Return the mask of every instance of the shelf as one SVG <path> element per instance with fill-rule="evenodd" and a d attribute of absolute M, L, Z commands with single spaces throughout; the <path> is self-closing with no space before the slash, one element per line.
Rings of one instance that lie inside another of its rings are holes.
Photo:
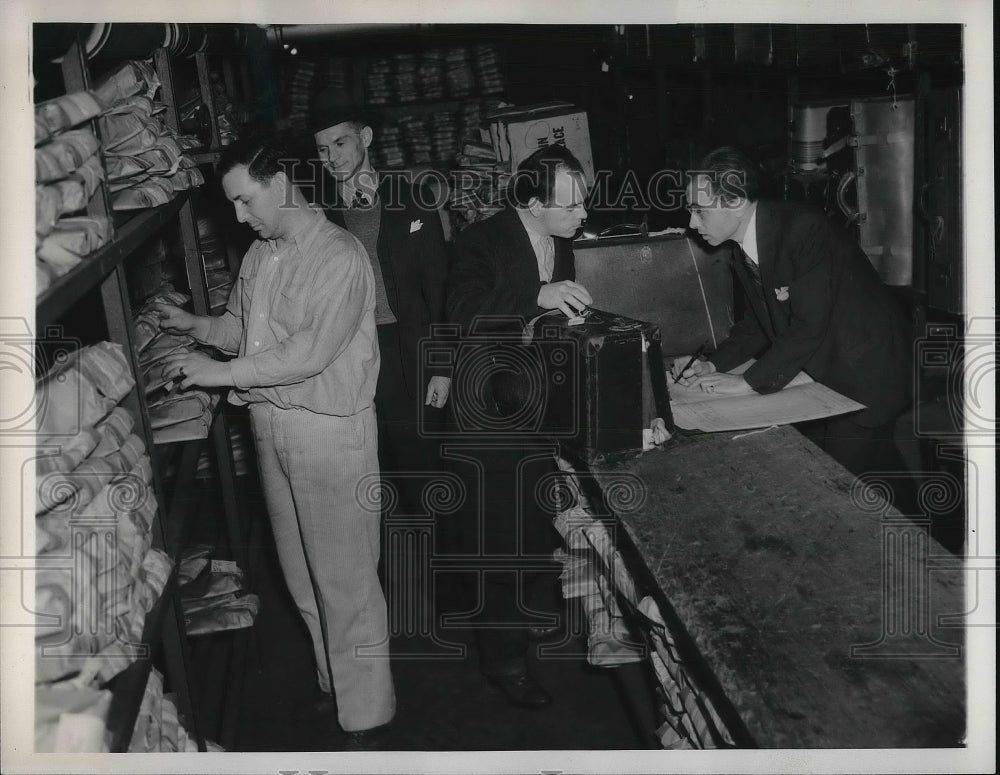
<path fill-rule="evenodd" d="M 110 680 L 109 685 L 113 690 L 106 726 L 111 736 L 109 751 L 114 752 L 127 752 L 152 666 L 154 647 L 160 642 L 166 615 L 172 603 L 177 578 L 175 566 L 160 597 L 146 615 L 141 643 L 147 650 L 146 656 L 142 656 Z"/>
<path fill-rule="evenodd" d="M 221 155 L 220 151 L 201 151 L 195 152 L 189 151 L 184 153 L 198 165 L 207 164 L 214 164 L 218 162 Z"/>
<path fill-rule="evenodd" d="M 143 211 L 116 229 L 115 239 L 83 259 L 82 263 L 59 279 L 36 300 L 36 325 L 39 330 L 55 322 L 84 295 L 99 284 L 141 244 L 169 222 L 188 199 L 188 192 L 180 192 L 172 201 L 159 207 Z"/>

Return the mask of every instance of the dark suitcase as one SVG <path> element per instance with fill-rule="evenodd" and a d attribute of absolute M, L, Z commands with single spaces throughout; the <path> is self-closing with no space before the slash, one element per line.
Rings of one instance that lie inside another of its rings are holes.
<path fill-rule="evenodd" d="M 588 242 L 578 241 L 574 246 L 576 281 L 588 289 L 596 307 L 655 325 L 659 328 L 662 353 L 666 356 L 688 355 L 707 342 L 710 353 L 727 337 L 733 324 L 733 280 L 728 259 L 731 249 L 727 246 L 710 250 L 699 240 L 677 235 L 642 238 L 610 239 Z"/>
<path fill-rule="evenodd" d="M 590 308 L 583 324 L 572 326 L 562 313 L 543 316 L 534 323 L 532 344 L 561 356 L 544 358 L 548 366 L 548 394 L 545 409 L 545 429 L 558 439 L 567 455 L 589 463 L 614 459 L 642 452 L 644 431 L 655 417 L 661 417 L 671 434 L 675 429 L 670 409 L 660 347 L 660 333 L 657 325 Z"/>

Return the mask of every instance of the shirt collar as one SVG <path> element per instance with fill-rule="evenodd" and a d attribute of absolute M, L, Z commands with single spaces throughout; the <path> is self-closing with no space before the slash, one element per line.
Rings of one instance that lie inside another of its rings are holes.
<path fill-rule="evenodd" d="M 308 246 L 315 237 L 326 218 L 322 211 L 313 207 L 309 207 L 309 212 L 313 215 L 312 219 L 304 224 L 290 239 L 286 240 L 280 251 L 294 255 L 295 251 L 289 249 L 294 247 L 299 254 L 305 253 Z M 277 240 L 267 240 L 265 241 L 275 252 L 279 251 Z"/>
<path fill-rule="evenodd" d="M 749 205 L 753 208 L 750 217 L 747 228 L 739 244 L 751 261 L 759 266 L 759 258 L 756 231 L 756 218 L 757 210 L 756 201 Z"/>
<path fill-rule="evenodd" d="M 551 241 L 551 236 L 543 234 L 537 231 L 529 213 L 521 208 L 514 208 L 518 215 L 528 235 L 532 245 L 537 251 L 545 241 Z"/>
<path fill-rule="evenodd" d="M 378 173 L 370 169 L 362 169 L 352 178 L 345 180 L 341 188 L 342 203 L 349 208 L 353 204 L 356 191 L 360 191 L 371 205 L 378 200 L 378 188 L 379 182 Z"/>

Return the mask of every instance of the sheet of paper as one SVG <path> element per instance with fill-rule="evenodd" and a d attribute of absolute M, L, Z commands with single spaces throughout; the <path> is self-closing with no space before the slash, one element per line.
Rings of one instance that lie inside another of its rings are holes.
<path fill-rule="evenodd" d="M 814 381 L 801 371 L 783 390 L 767 395 L 753 393 L 736 396 L 708 393 L 696 386 L 688 387 L 670 382 L 669 387 L 671 407 L 675 423 L 681 429 L 714 432 L 742 430 L 808 421 L 865 409 L 864 405 L 846 397 L 827 387 Z M 730 373 L 740 373 L 750 366 L 749 362 Z"/>

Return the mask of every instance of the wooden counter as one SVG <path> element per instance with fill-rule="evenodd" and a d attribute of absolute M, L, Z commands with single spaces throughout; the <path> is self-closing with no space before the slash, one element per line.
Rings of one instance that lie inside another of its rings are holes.
<path fill-rule="evenodd" d="M 742 743 L 768 748 L 821 748 L 958 746 L 965 730 L 965 682 L 961 627 L 940 627 L 939 615 L 960 615 L 965 609 L 959 561 L 883 501 L 854 490 L 854 477 L 792 428 L 782 428 L 733 439 L 734 434 L 709 434 L 681 439 L 677 445 L 621 463 L 590 467 L 598 483 L 638 477 L 643 493 L 614 511 L 621 529 L 615 537 L 635 579 L 656 598 L 669 625 L 685 632 L 716 687 L 745 728 L 733 732 Z"/>

